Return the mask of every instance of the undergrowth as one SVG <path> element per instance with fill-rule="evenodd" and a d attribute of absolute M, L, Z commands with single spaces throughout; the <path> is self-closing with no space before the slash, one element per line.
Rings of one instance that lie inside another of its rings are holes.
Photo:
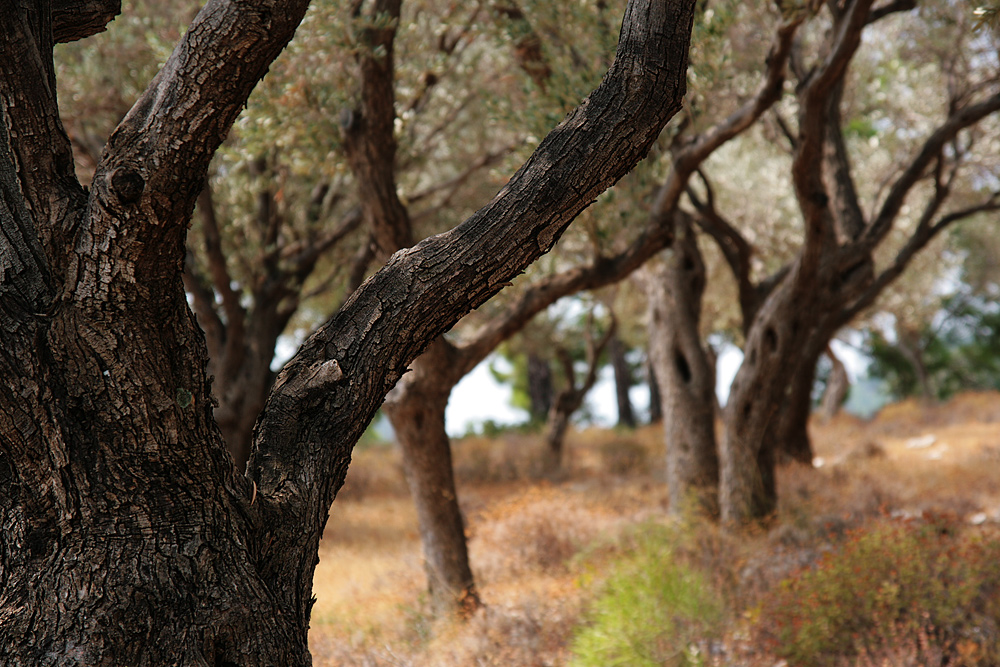
<path fill-rule="evenodd" d="M 586 623 L 573 638 L 571 665 L 578 667 L 631 666 L 646 667 L 701 665 L 707 648 L 706 638 L 716 635 L 721 625 L 722 609 L 717 593 L 703 574 L 673 556 L 672 544 L 676 541 L 676 532 L 655 524 L 645 524 L 631 552 L 613 564 L 611 574 L 591 608 Z"/>
<path fill-rule="evenodd" d="M 1000 665 L 1000 600 L 1000 540 L 961 525 L 956 519 L 937 516 L 928 520 L 894 521 L 882 520 L 850 532 L 838 547 L 824 555 L 815 566 L 789 577 L 767 596 L 758 613 L 760 638 L 778 654 L 794 665 L 837 665 L 856 658 L 863 665 L 865 658 L 897 656 L 888 664 Z M 914 661 L 897 662 L 907 653 Z"/>

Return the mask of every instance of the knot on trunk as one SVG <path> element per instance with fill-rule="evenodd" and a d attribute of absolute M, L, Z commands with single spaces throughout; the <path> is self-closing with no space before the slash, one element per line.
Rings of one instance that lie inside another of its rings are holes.
<path fill-rule="evenodd" d="M 135 204 L 141 197 L 145 186 L 145 182 L 142 176 L 135 170 L 129 167 L 122 167 L 113 171 L 110 177 L 111 189 L 122 204 L 129 205 Z"/>

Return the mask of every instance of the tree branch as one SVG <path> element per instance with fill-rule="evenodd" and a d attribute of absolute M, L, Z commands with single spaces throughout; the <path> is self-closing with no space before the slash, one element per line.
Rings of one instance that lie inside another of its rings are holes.
<path fill-rule="evenodd" d="M 805 225 L 805 241 L 797 270 L 807 272 L 817 271 L 819 265 L 819 258 L 824 242 L 832 237 L 828 195 L 822 178 L 823 148 L 827 133 L 830 96 L 844 76 L 861 40 L 861 33 L 867 24 L 872 0 L 852 0 L 846 10 L 835 18 L 836 37 L 831 49 L 821 66 L 811 72 L 804 81 L 800 96 L 799 135 L 792 167 L 792 180 Z M 798 281 L 802 285 L 809 281 Z"/>
<path fill-rule="evenodd" d="M 912 258 L 942 231 L 952 224 L 979 213 L 1000 210 L 1000 193 L 994 193 L 989 199 L 977 205 L 954 211 L 941 217 L 937 222 L 931 224 L 930 220 L 940 204 L 937 197 L 929 203 L 915 232 L 896 256 L 891 265 L 885 268 L 853 303 L 842 311 L 841 320 L 846 323 L 850 321 L 866 308 L 870 306 L 882 291 L 903 273 Z"/>
<path fill-rule="evenodd" d="M 542 279 L 525 289 L 514 303 L 502 313 L 483 324 L 469 340 L 458 346 L 461 354 L 458 372 L 464 375 L 482 361 L 502 342 L 523 328 L 537 314 L 563 297 L 583 291 L 595 289 L 619 282 L 640 267 L 650 258 L 671 244 L 674 234 L 674 218 L 652 214 L 641 234 L 622 252 L 612 257 L 599 257 L 590 265 L 576 267 Z M 678 210 L 674 215 L 687 215 Z"/>
<path fill-rule="evenodd" d="M 766 71 L 764 80 L 754 96 L 723 121 L 696 137 L 694 141 L 676 152 L 671 173 L 658 194 L 654 208 L 659 211 L 667 211 L 676 208 L 693 172 L 718 148 L 748 128 L 780 99 L 785 81 L 786 69 L 795 35 L 805 17 L 801 17 L 779 26 L 766 61 Z"/>
<path fill-rule="evenodd" d="M 642 159 L 668 119 L 679 110 L 683 96 L 694 1 L 632 0 L 626 10 L 617 57 L 599 88 L 542 141 L 534 153 L 490 203 L 456 228 L 397 253 L 349 299 L 339 313 L 309 338 L 279 375 L 255 430 L 254 449 L 248 470 L 258 489 L 257 500 L 262 515 L 260 542 L 285 545 L 280 553 L 261 552 L 259 569 L 265 582 L 291 571 L 299 572 L 300 589 L 285 604 L 294 610 L 310 597 L 311 574 L 316 564 L 318 540 L 337 490 L 343 483 L 351 451 L 386 394 L 417 354 L 470 310 L 483 303 L 553 245 L 575 216 Z M 271 520 L 273 506 L 283 520 Z"/>
<path fill-rule="evenodd" d="M 944 145 L 963 129 L 1000 110 L 1000 91 L 993 94 L 977 103 L 967 105 L 953 114 L 927 138 L 920 151 L 892 186 L 876 217 L 872 220 L 860 240 L 864 247 L 870 249 L 875 247 L 889 231 L 912 187 L 921 179 L 931 162 L 938 157 Z"/>
<path fill-rule="evenodd" d="M 341 116 L 345 152 L 356 179 L 364 217 L 375 238 L 380 253 L 385 259 L 398 249 L 412 246 L 414 239 L 408 211 L 398 197 L 395 178 L 396 158 L 394 88 L 394 41 L 400 14 L 401 0 L 377 0 L 358 37 L 363 49 L 359 57 L 361 76 L 361 105 L 359 109 L 345 110 Z"/>
<path fill-rule="evenodd" d="M 170 284 L 183 262 L 185 230 L 197 197 L 204 184 L 210 160 L 244 106 L 250 92 L 291 37 L 306 10 L 307 0 L 256 0 L 244 2 L 209 0 L 173 51 L 168 60 L 108 140 L 105 155 L 95 175 L 88 205 L 95 214 L 88 219 L 86 233 L 95 240 L 94 249 L 113 242 L 135 265 L 136 282 L 149 286 Z M 97 280 L 88 269 L 76 277 L 85 285 Z M 128 288 L 129 281 L 120 281 L 119 286 Z"/>
<path fill-rule="evenodd" d="M 48 2 L 12 4 L 4 13 L 4 25 L 0 33 L 0 112 L 7 124 L 8 144 L 16 176 L 44 247 L 48 248 L 53 240 L 58 241 L 52 249 L 51 257 L 60 257 L 63 244 L 68 241 L 59 230 L 66 230 L 73 225 L 74 216 L 84 201 L 83 190 L 76 178 L 72 147 L 61 121 L 56 99 L 56 86 L 53 59 L 52 19 Z M 61 273 L 61 267 L 53 266 L 57 273 Z"/>
<path fill-rule="evenodd" d="M 109 23 L 115 19 L 121 12 L 121 0 L 54 0 L 52 4 L 52 29 L 55 43 L 65 43 L 83 39 L 104 31 Z"/>
<path fill-rule="evenodd" d="M 750 277 L 753 249 L 740 232 L 719 213 L 715 207 L 712 186 L 700 168 L 697 172 L 706 188 L 706 199 L 703 203 L 691 187 L 687 189 L 688 196 L 699 215 L 695 219 L 699 226 L 714 239 L 729 266 L 738 287 L 738 295 L 744 327 L 744 334 L 748 328 L 761 302 L 761 295 L 752 282 Z"/>

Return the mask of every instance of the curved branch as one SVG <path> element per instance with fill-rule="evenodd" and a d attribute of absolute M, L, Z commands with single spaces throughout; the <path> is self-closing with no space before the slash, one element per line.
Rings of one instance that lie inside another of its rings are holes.
<path fill-rule="evenodd" d="M 599 88 L 542 141 L 534 153 L 490 203 L 456 228 L 397 253 L 349 299 L 340 312 L 309 338 L 279 375 L 255 429 L 254 448 L 248 470 L 257 487 L 264 532 L 275 536 L 275 543 L 296 548 L 261 553 L 260 570 L 265 582 L 294 567 L 303 586 L 287 602 L 292 609 L 307 598 L 320 534 L 337 491 L 343 483 L 352 448 L 387 393 L 418 353 L 465 314 L 487 300 L 538 257 L 549 250 L 576 215 L 642 159 L 666 122 L 681 107 L 695 0 L 633 0 L 627 7 L 616 59 Z M 280 522 L 269 519 L 272 506 L 284 517 Z"/>
<path fill-rule="evenodd" d="M 930 163 L 938 157 L 944 145 L 965 128 L 971 126 L 987 116 L 1000 110 L 1000 90 L 978 103 L 968 105 L 954 113 L 928 137 L 917 156 L 912 160 L 907 168 L 893 184 L 878 214 L 871 222 L 860 239 L 863 246 L 870 249 L 876 246 L 890 230 L 908 194 L 913 187 L 923 176 Z"/>
<path fill-rule="evenodd" d="M 308 0 L 248 0 L 240 2 L 209 0 L 150 84 L 108 140 L 105 155 L 94 176 L 89 205 L 92 212 L 85 233 L 95 240 L 94 249 L 113 244 L 136 266 L 135 279 L 158 294 L 176 275 L 183 258 L 185 229 L 207 174 L 209 162 L 244 106 L 251 91 L 292 36 L 305 11 Z M 77 280 L 95 280 L 85 272 Z"/>
<path fill-rule="evenodd" d="M 804 19 L 804 15 L 779 26 L 766 61 L 767 68 L 763 82 L 754 96 L 726 119 L 698 136 L 693 143 L 681 148 L 675 156 L 672 172 L 658 193 L 654 210 L 666 212 L 676 207 L 694 171 L 718 148 L 748 128 L 780 99 L 784 84 L 787 65 L 797 30 Z"/>
<path fill-rule="evenodd" d="M 831 237 L 828 197 L 822 178 L 824 144 L 827 134 L 830 98 L 838 88 L 861 41 L 861 34 L 868 21 L 872 0 L 853 0 L 842 15 L 838 16 L 835 24 L 836 36 L 832 48 L 821 66 L 811 72 L 803 83 L 799 116 L 799 135 L 792 167 L 792 177 L 795 191 L 805 223 L 805 240 L 799 265 L 801 271 L 815 271 L 819 264 L 818 260 L 824 241 Z M 809 281 L 798 281 L 802 285 Z"/>

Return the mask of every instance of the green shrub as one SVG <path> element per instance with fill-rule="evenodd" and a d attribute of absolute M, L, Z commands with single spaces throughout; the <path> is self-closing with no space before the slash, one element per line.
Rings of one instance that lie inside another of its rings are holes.
<path fill-rule="evenodd" d="M 998 655 L 997 621 L 1000 610 L 996 597 L 1000 590 L 1000 541 L 966 531 L 956 521 L 937 518 L 926 522 L 884 522 L 850 533 L 837 549 L 826 554 L 816 566 L 784 580 L 762 605 L 758 619 L 760 635 L 770 642 L 776 653 L 794 665 L 834 665 L 849 657 L 884 653 L 887 643 L 912 645 L 925 653 L 964 653 L 961 661 L 946 664 L 990 664 Z"/>
<path fill-rule="evenodd" d="M 713 634 L 721 622 L 722 608 L 715 593 L 701 574 L 674 559 L 671 547 L 673 534 L 660 526 L 647 525 L 635 551 L 615 564 L 601 594 L 590 610 L 587 625 L 577 632 L 571 646 L 573 657 L 570 664 L 576 667 L 611 667 L 618 666 L 641 667 L 701 665 L 700 652 L 706 645 L 703 640 Z"/>

